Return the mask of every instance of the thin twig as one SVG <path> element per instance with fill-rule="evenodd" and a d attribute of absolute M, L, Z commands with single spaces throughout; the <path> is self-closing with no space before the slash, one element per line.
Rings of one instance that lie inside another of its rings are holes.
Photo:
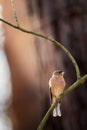
<path fill-rule="evenodd" d="M 71 60 L 74 66 L 76 71 L 77 78 L 78 80 L 81 76 L 80 75 L 80 71 L 78 65 L 76 61 L 69 51 L 60 43 L 57 41 L 46 35 L 41 34 L 31 31 L 25 29 L 15 25 L 5 20 L 0 18 L 0 22 L 1 21 L 10 26 L 23 32 L 35 35 L 36 36 L 38 36 L 48 40 L 52 42 L 56 45 L 60 47 L 68 56 Z"/>
<path fill-rule="evenodd" d="M 58 97 L 55 103 L 53 103 L 47 112 L 40 124 L 38 128 L 36 129 L 39 130 L 43 130 L 43 128 L 45 125 L 49 117 L 53 110 L 57 105 L 65 96 L 69 94 L 76 88 L 87 80 L 87 74 L 85 75 L 72 84 L 65 92 Z"/>
<path fill-rule="evenodd" d="M 13 8 L 14 17 L 18 27 L 19 27 L 18 17 L 17 16 L 16 11 L 14 5 L 14 0 L 11 0 L 12 10 Z"/>

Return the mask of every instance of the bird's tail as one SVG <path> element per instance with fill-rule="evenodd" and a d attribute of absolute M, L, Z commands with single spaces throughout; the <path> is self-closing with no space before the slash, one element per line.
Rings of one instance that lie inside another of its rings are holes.
<path fill-rule="evenodd" d="M 61 112 L 60 107 L 60 103 L 58 103 L 57 107 L 54 108 L 53 113 L 53 117 L 57 117 L 57 116 L 61 117 Z"/>

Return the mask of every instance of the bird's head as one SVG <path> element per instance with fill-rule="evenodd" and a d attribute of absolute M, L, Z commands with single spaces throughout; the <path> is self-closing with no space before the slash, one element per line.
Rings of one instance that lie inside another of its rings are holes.
<path fill-rule="evenodd" d="M 64 75 L 64 71 L 60 70 L 55 70 L 57 71 L 54 71 L 52 75 L 54 76 L 63 75 Z"/>

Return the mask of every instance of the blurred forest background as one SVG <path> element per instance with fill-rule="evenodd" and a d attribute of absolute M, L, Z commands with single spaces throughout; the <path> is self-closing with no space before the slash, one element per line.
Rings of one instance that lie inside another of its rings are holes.
<path fill-rule="evenodd" d="M 9 111 L 9 114 L 13 122 L 14 130 L 36 130 L 36 129 L 46 112 L 50 106 L 48 81 L 51 76 L 52 72 L 57 69 L 63 69 L 65 72 L 65 78 L 67 83 L 66 88 L 76 80 L 75 71 L 73 66 L 71 62 L 67 56 L 57 47 L 48 41 L 35 36 L 29 35 L 16 30 L 4 24 L 5 38 L 5 48 L 11 70 L 13 95 L 12 100 L 12 105 Z M 37 32 L 46 34 L 52 37 L 62 43 L 71 53 L 75 58 L 79 66 L 81 71 L 81 75 L 87 73 L 87 57 L 86 59 L 87 51 L 87 0 L 14 0 L 18 18 L 19 20 L 19 24 L 24 28 Z M 87 130 L 87 81 L 85 84 L 78 88 L 69 95 L 65 97 L 61 104 L 62 116 L 61 118 L 58 117 L 54 119 L 51 115 L 44 129 L 45 130 Z M 4 19 L 11 22 L 15 24 L 15 22 L 13 14 L 10 0 L 0 0 L 3 6 L 3 13 Z"/>

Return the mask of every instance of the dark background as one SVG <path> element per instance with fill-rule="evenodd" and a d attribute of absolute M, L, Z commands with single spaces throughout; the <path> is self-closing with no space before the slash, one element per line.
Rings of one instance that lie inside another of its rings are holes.
<path fill-rule="evenodd" d="M 50 35 L 57 40 L 63 44 L 71 53 L 75 58 L 79 66 L 81 71 L 81 75 L 84 75 L 87 71 L 87 57 L 86 59 L 87 51 L 87 1 L 85 0 L 27 0 L 29 14 L 32 18 L 32 22 L 34 17 L 35 17 L 37 22 L 38 20 L 41 28 L 38 28 L 34 20 L 33 24 L 36 26 L 33 26 L 33 30 L 38 31 L 38 33 L 40 29 L 43 33 Z M 86 130 L 87 128 L 87 81 L 85 84 L 78 88 L 69 95 L 64 99 L 61 107 L 63 115 L 61 118 L 55 118 L 55 119 L 51 117 L 48 122 L 46 126 L 47 130 L 59 130 L 57 129 L 64 130 Z M 76 80 L 75 71 L 73 66 L 71 62 L 67 56 L 62 52 L 61 52 L 59 48 L 54 46 L 54 51 L 52 47 L 52 52 L 54 59 L 54 61 L 52 61 L 54 68 L 61 68 L 58 62 L 57 64 L 57 50 L 60 54 L 62 64 L 62 68 L 63 68 L 65 72 L 65 76 L 67 83 L 67 87 Z M 43 47 L 42 46 L 41 43 L 38 47 L 38 51 L 42 63 L 42 59 L 40 55 L 42 53 L 39 49 Z M 46 57 L 50 58 L 50 56 L 48 52 Z M 43 73 L 45 68 L 43 65 L 42 69 Z M 45 96 L 44 101 L 47 100 Z M 47 46 L 47 50 L 49 49 Z M 53 60 L 52 58 L 51 56 L 51 60 Z M 45 63 L 43 64 L 46 64 L 46 60 Z M 37 37 L 36 40 L 38 39 L 39 40 Z M 42 51 L 44 51 L 43 48 Z M 56 57 L 55 55 L 56 52 Z"/>

